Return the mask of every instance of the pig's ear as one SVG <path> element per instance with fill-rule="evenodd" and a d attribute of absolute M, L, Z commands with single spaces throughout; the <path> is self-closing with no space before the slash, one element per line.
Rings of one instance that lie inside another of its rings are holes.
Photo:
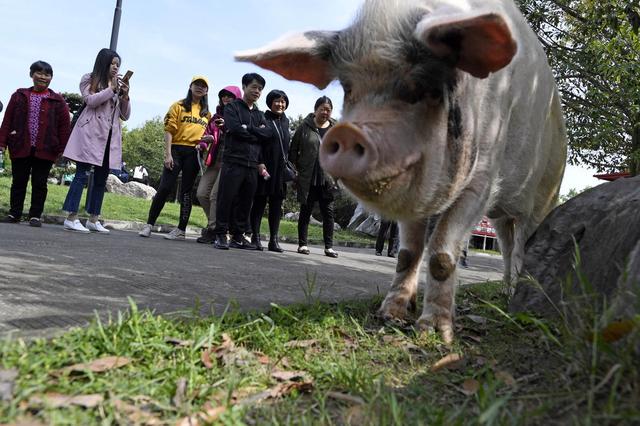
<path fill-rule="evenodd" d="M 325 88 L 335 77 L 325 52 L 328 52 L 332 40 L 337 36 L 337 32 L 314 32 L 287 35 L 261 48 L 236 53 L 234 58 L 238 61 L 253 63 L 261 67 L 275 72 L 290 80 L 295 80 L 312 84 L 321 89 Z"/>
<path fill-rule="evenodd" d="M 517 50 L 517 45 L 506 22 L 501 15 L 493 12 L 481 13 L 461 13 L 440 15 L 436 12 L 432 15 L 428 15 L 417 25 L 415 34 L 418 39 L 424 42 L 431 51 L 436 55 L 453 61 L 456 67 L 478 78 L 485 78 L 492 72 L 496 72 L 510 63 Z"/>

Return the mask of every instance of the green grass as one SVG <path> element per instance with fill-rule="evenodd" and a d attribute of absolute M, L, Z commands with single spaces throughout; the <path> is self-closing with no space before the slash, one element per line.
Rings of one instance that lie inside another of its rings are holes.
<path fill-rule="evenodd" d="M 526 316 L 512 317 L 506 314 L 506 301 L 500 284 L 490 283 L 463 288 L 457 296 L 458 311 L 456 344 L 450 349 L 433 336 L 383 325 L 374 315 L 381 298 L 336 304 L 320 304 L 315 297 L 324 286 L 311 279 L 302 289 L 308 303 L 288 307 L 274 306 L 270 311 L 244 313 L 230 309 L 205 319 L 188 312 L 164 316 L 138 311 L 133 304 L 129 313 L 104 324 L 97 321 L 85 329 L 77 329 L 50 340 L 0 342 L 0 369 L 18 369 L 14 397 L 0 404 L 0 424 L 28 418 L 50 424 L 153 424 L 176 424 L 180 418 L 199 414 L 208 407 L 224 407 L 215 424 L 299 424 L 319 425 L 342 424 L 421 425 L 590 424 L 607 425 L 632 424 L 640 421 L 638 366 L 631 347 L 639 342 L 637 330 L 615 345 L 595 347 L 578 329 L 569 334 L 570 325 L 562 321 L 544 321 Z M 312 388 L 263 401 L 255 396 L 277 385 L 274 370 L 303 371 Z M 36 397 L 52 392 L 68 395 L 99 394 L 104 400 L 95 408 L 66 407 L 54 408 L 38 403 Z M 131 359 L 130 365 L 101 373 L 55 374 L 62 367 L 115 355 Z M 451 352 L 463 355 L 464 363 L 455 369 L 432 372 L 431 365 Z M 212 368 L 207 368 L 201 359 L 203 349 L 216 347 L 221 359 L 212 354 Z M 235 348 L 221 348 L 224 333 L 235 343 Z M 311 340 L 313 345 L 301 348 L 286 343 Z M 184 346 L 167 343 L 169 338 L 184 342 Z"/>
<path fill-rule="evenodd" d="M 101 217 L 107 220 L 118 220 L 140 222 L 146 222 L 151 201 L 109 193 L 105 193 Z M 44 215 L 65 215 L 61 209 L 68 190 L 68 186 L 53 185 L 49 184 L 48 193 Z M 156 224 L 166 224 L 174 226 L 179 222 L 179 204 L 169 202 L 164 207 L 158 219 Z M 362 244 L 371 244 L 376 240 L 371 237 L 346 230 L 341 230 L 334 233 L 334 240 L 338 242 L 354 242 Z M 0 177 L 0 213 L 5 214 L 9 211 L 9 191 L 12 180 L 8 177 Z M 280 230 L 280 236 L 285 238 L 289 241 L 297 241 L 297 222 L 282 220 Z M 203 211 L 199 206 L 194 206 L 190 217 L 189 226 L 200 228 L 206 226 L 207 221 Z M 310 242 L 316 244 L 322 241 L 322 227 L 315 225 L 310 225 L 308 235 Z M 84 211 L 86 190 L 80 203 L 82 215 L 88 216 Z M 30 186 L 25 202 L 25 210 L 28 210 L 30 195 Z M 261 227 L 263 231 L 268 229 L 268 222 L 264 218 Z"/>

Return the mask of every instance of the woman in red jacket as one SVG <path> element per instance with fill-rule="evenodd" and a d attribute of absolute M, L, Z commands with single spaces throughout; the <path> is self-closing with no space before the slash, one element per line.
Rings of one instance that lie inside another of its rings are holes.
<path fill-rule="evenodd" d="M 41 60 L 31 64 L 30 73 L 34 85 L 30 88 L 19 89 L 11 96 L 0 130 L 0 152 L 8 147 L 12 162 L 12 183 L 10 193 L 10 210 L 5 222 L 17 223 L 21 220 L 28 181 L 31 176 L 32 195 L 28 217 L 30 226 L 40 227 L 42 214 L 47 194 L 47 179 L 53 163 L 63 152 L 70 134 L 70 116 L 68 107 L 63 97 L 48 88 L 54 74 L 51 65 Z"/>

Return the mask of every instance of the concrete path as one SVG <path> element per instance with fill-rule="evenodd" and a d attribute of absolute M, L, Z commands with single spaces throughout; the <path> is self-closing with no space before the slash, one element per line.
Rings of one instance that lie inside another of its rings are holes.
<path fill-rule="evenodd" d="M 0 224 L 0 335 L 49 335 L 64 328 L 85 325 L 97 312 L 103 315 L 127 309 L 129 296 L 142 308 L 152 308 L 159 314 L 194 308 L 199 302 L 203 312 L 221 313 L 229 302 L 235 302 L 241 309 L 263 309 L 274 303 L 282 305 L 305 301 L 305 289 L 309 289 L 307 282 L 315 276 L 316 282 L 314 296 L 326 301 L 350 300 L 386 293 L 395 269 L 395 259 L 374 256 L 373 249 L 337 248 L 341 257 L 334 259 L 324 256 L 322 247 L 311 247 L 311 256 L 295 254 L 296 245 L 282 244 L 283 254 L 238 250 L 221 251 L 195 242 L 195 236 L 183 241 L 168 241 L 160 234 L 153 234 L 150 239 L 141 238 L 135 232 L 113 231 L 108 235 L 78 234 L 63 230 L 62 226 L 45 224 L 42 228 L 34 228 L 24 224 Z M 459 269 L 462 284 L 501 279 L 503 261 L 498 257 L 471 254 L 469 269 Z"/>

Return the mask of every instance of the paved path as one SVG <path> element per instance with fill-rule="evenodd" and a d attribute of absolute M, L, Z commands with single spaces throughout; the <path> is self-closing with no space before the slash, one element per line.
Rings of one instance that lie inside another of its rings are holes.
<path fill-rule="evenodd" d="M 114 231 L 109 235 L 85 235 L 64 231 L 60 225 L 45 225 L 41 228 L 0 223 L 0 335 L 17 332 L 22 335 L 46 335 L 66 327 L 84 325 L 97 312 L 102 314 L 127 309 L 129 296 L 142 308 L 151 308 L 160 313 L 190 309 L 200 303 L 204 311 L 220 313 L 231 300 L 244 309 L 262 309 L 273 303 L 283 305 L 305 301 L 305 288 L 308 276 L 316 276 L 316 292 L 321 291 L 321 300 L 332 301 L 356 299 L 387 292 L 395 267 L 395 259 L 374 256 L 372 249 L 338 248 L 341 257 L 334 259 L 324 256 L 321 247 L 311 247 L 311 256 L 295 254 L 296 245 L 281 244 L 286 251 L 282 254 L 239 250 L 220 251 L 209 245 L 197 244 L 193 237 L 183 241 L 166 241 L 159 233 L 146 240 L 133 232 Z M 501 279 L 502 260 L 494 256 L 470 255 L 471 267 L 460 271 L 461 283 Z"/>

